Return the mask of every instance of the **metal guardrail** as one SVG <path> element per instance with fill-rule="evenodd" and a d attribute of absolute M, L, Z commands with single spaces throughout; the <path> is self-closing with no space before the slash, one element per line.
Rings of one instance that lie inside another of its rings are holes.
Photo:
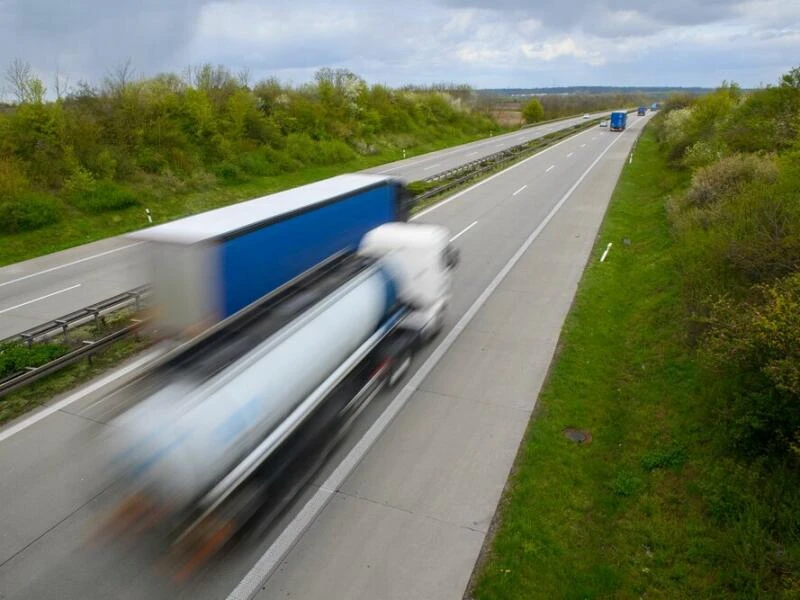
<path fill-rule="evenodd" d="M 143 285 L 96 303 L 29 329 L 10 337 L 0 340 L 0 343 L 17 342 L 23 342 L 29 345 L 35 342 L 45 341 L 62 334 L 65 343 L 68 342 L 68 331 L 94 321 L 95 325 L 99 330 L 102 316 L 133 305 L 138 313 L 141 308 L 144 300 L 150 291 L 150 285 Z"/>
<path fill-rule="evenodd" d="M 57 371 L 64 367 L 86 358 L 108 346 L 117 340 L 133 333 L 143 325 L 146 321 L 136 321 L 126 327 L 111 333 L 98 340 L 84 342 L 83 346 L 72 351 L 39 367 L 32 367 L 12 375 L 0 381 L 0 398 L 40 378 Z"/>
<path fill-rule="evenodd" d="M 29 346 L 35 343 L 46 342 L 59 335 L 63 336 L 64 343 L 69 343 L 69 331 L 92 322 L 99 331 L 102 319 L 105 315 L 133 306 L 136 311 L 140 311 L 146 298 L 150 291 L 150 286 L 143 285 L 52 320 L 0 341 L 0 343 L 23 343 Z M 131 324 L 95 340 L 82 340 L 79 347 L 43 365 L 36 367 L 29 367 L 0 380 L 0 398 L 44 376 L 55 372 L 84 358 L 89 358 L 96 352 L 105 348 L 117 340 L 135 332 L 143 325 L 144 321 L 134 320 Z"/>
<path fill-rule="evenodd" d="M 447 180 L 455 177 L 457 178 L 424 192 L 414 197 L 417 202 L 433 197 L 460 185 L 482 173 L 496 169 L 502 164 L 516 160 L 525 154 L 538 150 L 549 145 L 555 141 L 559 141 L 572 135 L 581 130 L 593 127 L 603 119 L 596 118 L 550 134 L 551 137 L 544 136 L 500 151 L 421 180 L 423 182 L 431 182 L 439 180 Z M 460 173 L 464 173 L 463 177 L 457 177 Z"/>

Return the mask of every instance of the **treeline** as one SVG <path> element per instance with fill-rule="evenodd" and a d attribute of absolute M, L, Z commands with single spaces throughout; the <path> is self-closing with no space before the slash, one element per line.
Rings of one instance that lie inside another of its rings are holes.
<path fill-rule="evenodd" d="M 613 93 L 609 94 L 536 94 L 527 98 L 513 98 L 480 94 L 480 104 L 491 110 L 520 111 L 524 113 L 527 107 L 539 105 L 542 109 L 540 116 L 533 120 L 526 119 L 527 123 L 581 114 L 641 105 L 649 106 L 654 102 L 658 101 L 657 97 L 641 93 Z"/>
<path fill-rule="evenodd" d="M 665 99 L 669 94 L 682 93 L 697 95 L 703 94 L 713 91 L 712 88 L 664 86 L 563 86 L 561 87 L 514 88 L 503 88 L 478 90 L 478 93 L 483 94 L 507 96 L 553 95 L 566 94 L 592 94 L 597 95 L 606 94 L 646 95 Z"/>
<path fill-rule="evenodd" d="M 800 67 L 784 75 L 778 85 L 745 93 L 735 84 L 727 84 L 700 98 L 681 95 L 670 98 L 656 123 L 659 142 L 675 167 L 691 172 L 691 183 L 686 193 L 669 201 L 668 210 L 681 246 L 685 298 L 691 341 L 696 344 L 708 373 L 709 398 L 713 398 L 716 422 L 726 441 L 748 455 L 787 457 L 797 466 L 800 455 Z"/>
<path fill-rule="evenodd" d="M 596 94 L 546 95 L 536 96 L 544 110 L 544 119 L 558 118 L 583 113 L 587 113 L 643 105 L 649 106 L 654 100 L 650 97 L 644 94 L 635 93 L 631 94 L 619 93 L 612 94 Z"/>
<path fill-rule="evenodd" d="M 69 212 L 90 213 L 118 210 L 162 196 L 295 171 L 310 166 L 341 164 L 365 156 L 472 137 L 498 129 L 495 121 L 475 108 L 475 93 L 467 86 L 392 89 L 382 85 L 371 85 L 347 70 L 321 69 L 312 83 L 294 87 L 269 78 L 251 85 L 246 73 L 236 75 L 223 66 L 204 65 L 179 74 L 166 73 L 149 78 L 135 78 L 129 64 L 123 65 L 98 84 L 82 82 L 68 90 L 57 78 L 55 101 L 47 101 L 46 87 L 27 64 L 16 60 L 6 70 L 6 82 L 16 100 L 13 106 L 0 112 L 0 232 L 9 233 L 38 228 L 63 218 Z"/>

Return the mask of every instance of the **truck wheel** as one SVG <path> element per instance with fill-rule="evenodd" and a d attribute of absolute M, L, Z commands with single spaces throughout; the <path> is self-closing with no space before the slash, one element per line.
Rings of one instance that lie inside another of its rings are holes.
<path fill-rule="evenodd" d="M 412 361 L 412 354 L 410 349 L 405 349 L 397 354 L 392 360 L 387 382 L 389 388 L 393 388 L 408 370 Z"/>
<path fill-rule="evenodd" d="M 444 326 L 444 322 L 445 308 L 441 309 L 432 321 L 429 328 L 424 333 L 424 342 L 430 342 L 440 334 Z"/>

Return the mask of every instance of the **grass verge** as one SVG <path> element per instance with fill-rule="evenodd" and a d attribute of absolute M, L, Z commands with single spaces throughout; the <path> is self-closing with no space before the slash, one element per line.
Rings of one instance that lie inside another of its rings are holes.
<path fill-rule="evenodd" d="M 351 173 L 404 158 L 400 150 L 387 150 L 378 154 L 367 156 L 360 156 L 354 160 L 334 165 L 311 167 L 275 176 L 253 177 L 242 183 L 230 184 L 217 184 L 205 190 L 172 194 L 161 192 L 148 194 L 152 197 L 137 205 L 108 213 L 88 214 L 74 210 L 63 220 L 32 231 L 0 235 L 0 266 L 14 263 L 83 244 L 132 231 L 148 226 L 145 208 L 150 208 L 155 225 L 193 214 L 346 173 Z M 482 139 L 478 136 L 456 136 L 417 146 L 407 151 L 408 158 L 429 152 Z"/>
<path fill-rule="evenodd" d="M 649 130 L 641 137 L 633 163 L 625 166 L 571 311 L 562 330 L 558 352 L 520 450 L 496 518 L 495 531 L 474 574 L 471 594 L 476 599 L 613 598 L 798 597 L 798 524 L 797 478 L 782 470 L 742 464 L 729 457 L 718 440 L 704 398 L 708 390 L 685 342 L 679 266 L 665 211 L 665 198 L 686 186 L 685 176 L 668 169 Z M 583 446 L 567 440 L 562 432 L 569 427 L 589 430 L 593 439 Z M 610 240 L 615 243 L 605 263 L 597 260 Z"/>

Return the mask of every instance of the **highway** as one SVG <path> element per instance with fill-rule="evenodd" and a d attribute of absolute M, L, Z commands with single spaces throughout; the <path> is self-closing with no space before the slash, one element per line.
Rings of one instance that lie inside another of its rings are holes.
<path fill-rule="evenodd" d="M 125 546 L 111 548 L 92 542 L 92 528 L 117 489 L 102 471 L 104 460 L 99 444 L 110 418 L 120 410 L 96 394 L 73 394 L 49 410 L 0 430 L 0 469 L 4 474 L 0 497 L 0 598 L 365 598 L 461 598 L 482 544 L 556 346 L 557 340 L 618 176 L 647 117 L 630 116 L 628 130 L 618 135 L 597 127 L 563 141 L 419 214 L 418 220 L 448 226 L 463 258 L 455 276 L 452 305 L 445 331 L 416 359 L 412 370 L 393 392 L 380 394 L 294 504 L 274 525 L 253 535 L 183 587 L 172 583 L 141 554 Z M 124 248 L 106 256 L 124 256 Z"/>
<path fill-rule="evenodd" d="M 147 283 L 146 270 L 140 247 L 124 237 L 118 236 L 16 264 L 0 268 L 0 340 L 141 285 Z M 426 178 L 499 151 L 583 121 L 582 116 L 545 124 L 380 166 L 364 172 L 394 175 L 410 181 Z M 593 116 L 606 115 L 607 111 Z"/>

